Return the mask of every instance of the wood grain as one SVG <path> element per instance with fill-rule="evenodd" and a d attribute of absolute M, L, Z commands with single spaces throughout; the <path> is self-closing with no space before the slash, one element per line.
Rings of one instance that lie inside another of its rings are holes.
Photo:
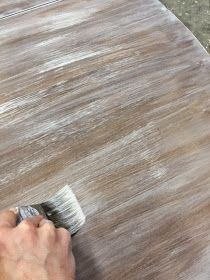
<path fill-rule="evenodd" d="M 54 4 L 54 3 L 64 1 L 62 0 L 32 0 L 34 1 L 26 0 L 20 0 L 16 1 L 12 0 L 1 0 L 0 3 L 0 20 L 5 18 L 14 16 L 18 14 L 27 13 L 31 11 L 32 10 L 41 8 L 43 6 Z"/>
<path fill-rule="evenodd" d="M 102 0 L 84 1 L 64 1 L 2 20 L 0 27 L 0 188 L 0 208 L 43 201 L 59 188 L 69 183 L 77 195 L 87 216 L 87 225 L 74 239 L 74 249 L 78 265 L 78 280 L 140 280 L 205 280 L 209 279 L 210 239 L 210 109 L 210 57 L 190 32 L 157 0 Z"/>

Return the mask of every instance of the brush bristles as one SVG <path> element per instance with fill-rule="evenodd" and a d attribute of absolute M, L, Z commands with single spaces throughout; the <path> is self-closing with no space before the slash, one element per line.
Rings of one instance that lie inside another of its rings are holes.
<path fill-rule="evenodd" d="M 75 234 L 82 226 L 85 222 L 86 218 L 75 195 L 69 186 L 67 185 L 55 194 L 50 200 L 46 202 L 41 204 L 41 205 L 45 212 L 48 218 L 53 221 L 56 227 L 63 227 L 69 230 L 70 230 L 71 234 Z"/>
<path fill-rule="evenodd" d="M 67 185 L 55 194 L 50 200 L 39 205 L 25 206 L 19 208 L 17 223 L 18 224 L 23 220 L 27 218 L 35 216 L 41 214 L 45 217 L 49 219 L 54 223 L 56 227 L 63 227 L 69 230 L 73 236 L 82 226 L 85 222 L 86 219 L 84 214 L 76 197 L 70 187 Z"/>

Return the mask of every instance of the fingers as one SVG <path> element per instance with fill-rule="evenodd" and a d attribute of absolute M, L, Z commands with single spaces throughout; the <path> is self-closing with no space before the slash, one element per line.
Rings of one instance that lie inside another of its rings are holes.
<path fill-rule="evenodd" d="M 57 230 L 57 234 L 59 242 L 61 242 L 62 245 L 63 243 L 63 248 L 66 248 L 69 252 L 71 249 L 71 235 L 69 231 L 63 228 L 58 228 Z"/>
<path fill-rule="evenodd" d="M 16 226 L 17 216 L 17 214 L 15 210 L 6 210 L 8 211 L 4 211 L 0 212 L 0 227 L 5 227 L 12 228 Z"/>
<path fill-rule="evenodd" d="M 41 221 L 45 218 L 42 217 L 44 216 L 38 215 L 37 216 L 31 217 L 24 220 L 19 224 L 19 226 L 23 226 L 27 224 L 27 225 L 29 224 L 35 227 L 38 227 Z"/>
<path fill-rule="evenodd" d="M 52 221 L 46 219 L 42 219 L 39 224 L 39 226 L 40 228 L 47 225 L 52 227 L 55 228 L 55 227 Z"/>
<path fill-rule="evenodd" d="M 55 242 L 55 241 L 60 243 L 63 249 L 69 251 L 71 248 L 71 236 L 69 231 L 63 228 L 55 228 L 55 226 L 52 221 L 44 219 L 40 222 L 38 230 L 39 230 L 40 235 L 41 233 L 42 238 L 46 239 L 49 242 Z"/>
<path fill-rule="evenodd" d="M 62 239 L 62 240 L 70 242 L 71 240 L 71 236 L 69 231 L 64 228 L 58 228 L 57 231 L 58 234 L 60 239 Z"/>
<path fill-rule="evenodd" d="M 23 220 L 18 226 L 19 227 L 27 227 L 28 229 L 28 227 L 32 228 L 30 227 L 37 228 L 41 228 L 47 225 L 52 226 L 50 227 L 55 228 L 53 222 L 50 221 L 46 219 L 42 216 L 40 215 L 36 215 L 38 216 L 31 217 Z"/>
<path fill-rule="evenodd" d="M 44 219 L 40 222 L 38 230 L 40 237 L 41 235 L 42 240 L 45 240 L 46 244 L 48 244 L 48 246 L 53 246 L 56 240 L 56 229 L 52 221 L 46 220 L 48 219 Z"/>
<path fill-rule="evenodd" d="M 48 237 L 54 238 L 55 237 L 56 229 L 52 221 L 45 219 L 44 219 L 40 222 L 39 227 L 39 232 L 44 236 L 47 238 Z"/>

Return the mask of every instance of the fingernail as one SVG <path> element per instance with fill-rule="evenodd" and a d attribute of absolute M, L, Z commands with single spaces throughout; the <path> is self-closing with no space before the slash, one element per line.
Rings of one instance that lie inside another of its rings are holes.
<path fill-rule="evenodd" d="M 17 207 L 13 208 L 8 209 L 13 212 L 15 213 L 13 214 L 18 214 L 19 212 L 19 208 Z"/>

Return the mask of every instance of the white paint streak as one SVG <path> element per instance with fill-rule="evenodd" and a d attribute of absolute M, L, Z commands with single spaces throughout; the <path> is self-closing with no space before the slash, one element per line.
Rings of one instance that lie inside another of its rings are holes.
<path fill-rule="evenodd" d="M 103 51 L 91 51 L 75 52 L 58 58 L 50 61 L 44 64 L 40 68 L 39 72 L 40 74 L 45 72 L 53 70 L 57 68 L 63 67 L 72 63 L 74 63 L 82 60 L 100 55 L 107 52 L 106 50 L 101 50 Z"/>
<path fill-rule="evenodd" d="M 53 38 L 51 38 L 47 40 L 45 40 L 34 45 L 35 48 L 40 48 L 51 45 L 52 44 L 54 44 L 65 39 L 65 36 L 61 35 L 63 36 L 57 36 Z"/>
<path fill-rule="evenodd" d="M 29 104 L 34 102 L 37 99 L 35 98 L 29 98 L 31 99 L 25 98 L 17 98 L 12 100 L 11 100 L 7 102 L 1 104 L 0 107 L 0 114 L 3 114 L 15 109 L 19 109 L 18 108 Z"/>
<path fill-rule="evenodd" d="M 162 167 L 156 167 L 158 168 L 153 168 L 152 175 L 152 177 L 159 179 L 163 177 L 166 173 L 166 169 Z"/>
<path fill-rule="evenodd" d="M 56 15 L 51 15 L 49 19 L 49 21 L 46 26 L 45 24 L 45 29 L 53 31 L 63 28 L 69 27 L 83 22 L 90 18 L 93 15 L 99 10 L 96 8 L 86 7 L 88 8 L 83 9 L 79 9 L 74 11 L 68 12 L 63 12 Z"/>

